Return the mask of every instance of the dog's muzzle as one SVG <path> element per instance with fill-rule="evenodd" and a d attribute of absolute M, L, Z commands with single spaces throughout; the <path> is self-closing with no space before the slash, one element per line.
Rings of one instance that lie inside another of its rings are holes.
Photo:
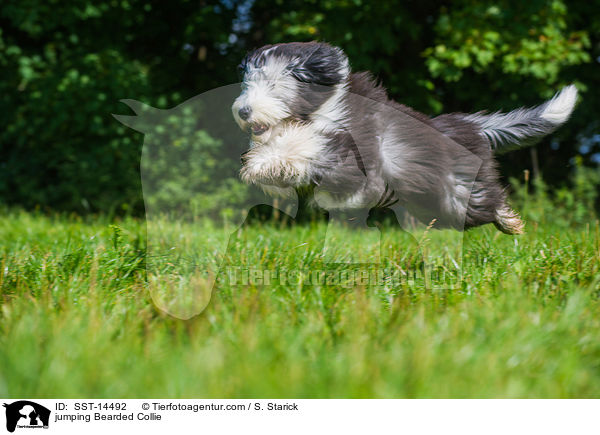
<path fill-rule="evenodd" d="M 263 124 L 252 124 L 251 126 L 252 134 L 258 136 L 259 136 L 266 132 L 269 128 L 267 125 Z"/>

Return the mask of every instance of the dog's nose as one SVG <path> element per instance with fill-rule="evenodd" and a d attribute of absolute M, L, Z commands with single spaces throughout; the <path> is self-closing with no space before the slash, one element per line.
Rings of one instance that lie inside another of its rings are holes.
<path fill-rule="evenodd" d="M 246 120 L 249 118 L 251 111 L 251 109 L 247 106 L 243 106 L 238 112 L 239 116 L 242 120 Z"/>

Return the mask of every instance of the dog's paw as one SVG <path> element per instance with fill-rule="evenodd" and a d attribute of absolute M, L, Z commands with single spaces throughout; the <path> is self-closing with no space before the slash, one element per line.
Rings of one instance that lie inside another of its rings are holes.
<path fill-rule="evenodd" d="M 494 223 L 497 228 L 501 231 L 507 234 L 514 235 L 523 234 L 525 224 L 521 219 L 518 213 L 513 210 L 506 205 L 496 210 L 496 220 Z"/>

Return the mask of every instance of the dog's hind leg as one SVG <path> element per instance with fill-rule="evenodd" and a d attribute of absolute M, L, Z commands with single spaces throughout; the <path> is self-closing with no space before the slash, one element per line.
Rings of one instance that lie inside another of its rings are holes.
<path fill-rule="evenodd" d="M 504 233 L 512 235 L 522 234 L 524 231 L 524 223 L 521 219 L 518 213 L 511 209 L 507 204 L 503 204 L 502 206 L 496 209 L 495 214 L 495 219 L 494 224 L 498 229 Z"/>

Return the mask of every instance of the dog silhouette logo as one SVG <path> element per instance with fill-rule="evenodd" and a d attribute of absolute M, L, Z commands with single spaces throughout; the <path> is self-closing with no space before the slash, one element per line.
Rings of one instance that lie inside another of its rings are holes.
<path fill-rule="evenodd" d="M 50 415 L 51 411 L 43 406 L 31 401 L 22 400 L 7 404 L 2 404 L 6 409 L 6 427 L 9 432 L 14 432 L 16 428 L 48 428 Z"/>

